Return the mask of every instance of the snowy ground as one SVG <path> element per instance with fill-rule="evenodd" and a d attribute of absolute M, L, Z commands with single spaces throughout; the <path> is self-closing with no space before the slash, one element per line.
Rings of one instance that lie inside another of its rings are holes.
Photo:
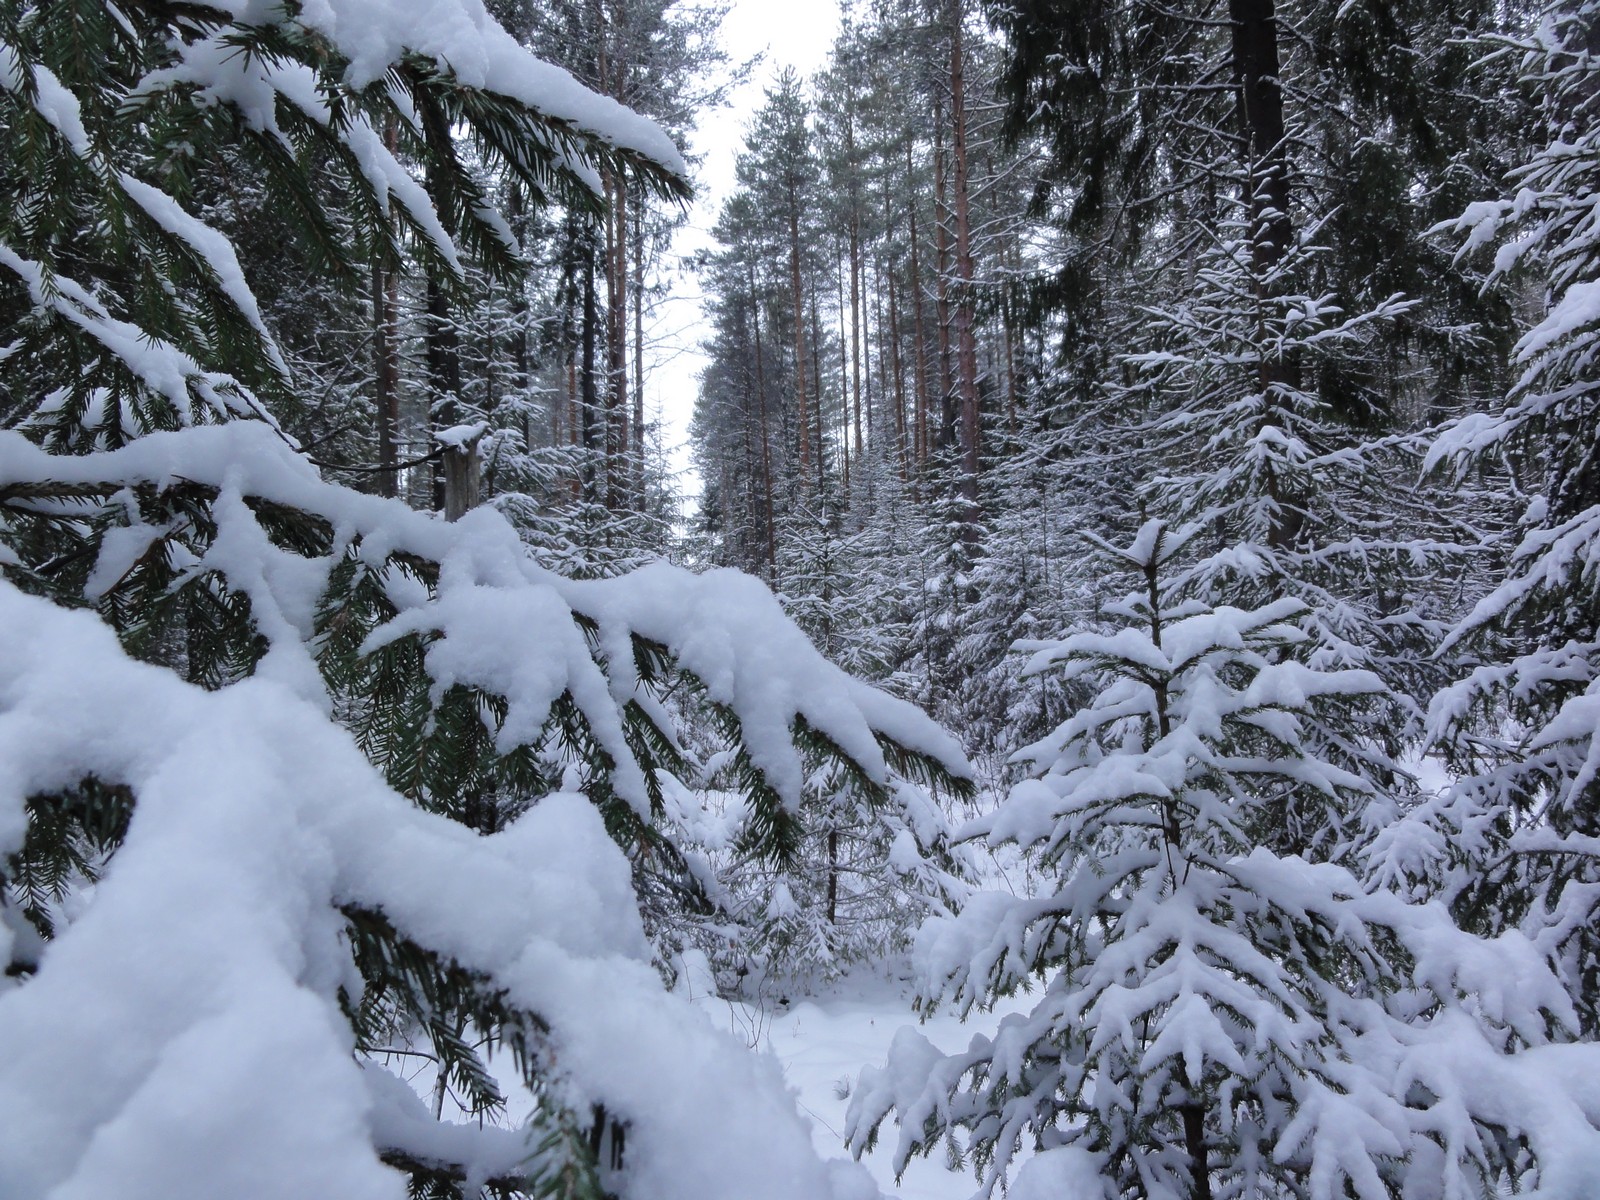
<path fill-rule="evenodd" d="M 844 1156 L 844 1121 L 849 1098 L 840 1094 L 853 1086 L 862 1066 L 883 1064 L 896 1029 L 918 1021 L 910 1006 L 907 972 L 880 967 L 857 971 L 821 993 L 785 1004 L 776 998 L 763 1009 L 708 997 L 701 1005 L 718 1025 L 779 1058 L 804 1114 L 812 1121 L 813 1142 L 824 1158 Z M 942 1153 L 913 1161 L 897 1185 L 890 1162 L 898 1131 L 886 1123 L 875 1151 L 863 1160 L 885 1194 L 908 1200 L 968 1200 L 977 1186 L 970 1171 L 948 1171 Z M 1026 1007 L 1030 999 L 1023 995 L 995 1013 L 973 1013 L 965 1025 L 948 1011 L 934 1014 L 919 1030 L 943 1051 L 963 1049 L 975 1032 L 991 1033 L 1002 1012 Z"/>

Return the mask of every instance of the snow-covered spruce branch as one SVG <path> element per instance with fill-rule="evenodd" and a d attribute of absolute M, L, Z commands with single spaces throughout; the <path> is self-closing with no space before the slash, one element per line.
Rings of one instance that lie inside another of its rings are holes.
<path fill-rule="evenodd" d="M 675 1133 L 648 1133 L 671 1064 L 645 1065 L 649 1088 L 612 1087 L 604 1030 L 623 1027 L 708 1063 L 722 1053 L 650 1015 L 665 1003 L 628 875 L 648 862 L 683 873 L 682 890 L 702 886 L 667 817 L 666 783 L 690 769 L 669 679 L 690 676 L 698 699 L 718 716 L 751 808 L 766 813 L 764 855 L 782 858 L 781 832 L 800 824 L 806 779 L 826 767 L 868 802 L 896 806 L 907 774 L 962 791 L 967 770 L 957 745 L 916 709 L 853 680 L 820 656 L 759 583 L 731 570 L 697 576 L 662 563 L 620 577 L 575 582 L 539 566 L 502 515 L 483 508 L 454 523 L 327 483 L 266 424 L 238 421 L 144 436 L 113 452 L 53 456 L 17 434 L 0 434 L 0 555 L 12 579 L 69 607 L 92 605 L 138 654 L 174 672 L 127 663 L 108 629 L 7 589 L 32 670 L 0 720 L 47 765 L 16 755 L 0 836 L 12 901 L 3 907 L 13 1003 L 32 1016 L 11 1025 L 37 1046 L 70 1038 L 71 997 L 108 987 L 137 1009 L 109 1023 L 116 1037 L 143 1029 L 160 988 L 94 973 L 107 942 L 133 945 L 152 864 L 186 844 L 196 852 L 160 894 L 158 962 L 205 962 L 172 975 L 174 1018 L 141 1036 L 152 1048 L 108 1094 L 105 1111 L 36 1114 L 41 1158 L 4 1191 L 30 1197 L 78 1172 L 135 1169 L 98 1142 L 129 1121 L 173 1163 L 192 1158 L 196 1137 L 170 1114 L 192 1037 L 222 1053 L 178 1017 L 202 1022 L 238 991 L 246 1012 L 217 1019 L 242 1028 L 295 993 L 320 1042 L 288 1020 L 237 1044 L 288 1037 L 281 1097 L 239 1101 L 271 1126 L 257 1137 L 238 1132 L 196 1167 L 232 1190 L 242 1157 L 294 1158 L 273 1139 L 307 1137 L 304 1121 L 272 1115 L 300 1104 L 330 1128 L 300 1176 L 262 1174 L 263 1196 L 339 1179 L 357 1196 L 395 1187 L 378 1158 L 439 1181 L 501 1179 L 515 1167 L 540 1195 L 538 1144 L 580 1156 L 550 1177 L 593 1168 L 624 1196 L 647 1179 L 654 1195 L 749 1194 L 755 1177 L 775 1172 L 806 1196 L 827 1185 L 821 1167 L 792 1161 L 765 1101 L 694 1150 Z M 469 1113 L 505 1114 L 507 1104 L 475 1044 L 487 1035 L 501 1045 L 539 1105 L 528 1133 L 455 1133 L 372 1064 L 350 1076 L 349 1048 L 388 1047 L 398 1035 L 430 1049 Z M 600 1108 L 628 1131 L 624 1167 L 607 1175 L 584 1133 Z M 253 907 L 271 929 L 238 934 L 245 966 L 199 977 L 231 952 L 211 944 Z M 54 677 L 79 680 L 64 706 L 86 710 L 43 740 L 29 731 L 67 711 L 33 695 Z M 763 1066 L 738 1067 L 725 1102 L 754 1087 L 788 1103 Z M 110 661 L 97 692 L 54 638 Z M 530 843 L 534 854 L 502 869 L 477 863 L 479 848 Z M 577 940 L 551 948 L 515 942 L 565 921 Z M 199 899 L 214 871 L 243 889 L 237 901 Z M 435 829 L 451 847 L 450 871 L 425 866 Z M 261 1065 L 229 1058 L 215 1068 L 222 1088 Z M 80 929 L 76 899 L 95 881 L 94 921 Z M 221 845 L 184 826 L 209 812 Z M 493 895 L 505 870 L 527 874 L 523 888 Z M 721 1174 L 731 1153 L 770 1166 Z M 40 1086 L 23 1057 L 15 1097 Z M 196 933 L 174 914 L 212 913 Z M 245 718 L 258 710 L 268 729 L 255 738 Z M 511 970 L 524 954 L 537 989 Z M 178 683 L 175 671 L 216 690 L 207 694 Z M 170 841 L 142 850 L 148 827 Z M 83 751 L 59 748 L 73 728 Z"/>
<path fill-rule="evenodd" d="M 501 832 L 484 838 L 395 794 L 319 707 L 268 677 L 209 693 L 126 657 L 103 622 L 0 585 L 0 762 L 0 852 L 23 849 L 29 799 L 72 791 L 87 777 L 124 784 L 136 798 L 126 831 L 86 910 L 58 930 L 34 975 L 0 993 L 0 1112 L 7 1135 L 0 1190 L 19 1199 L 64 1194 L 403 1197 L 407 1186 L 383 1159 L 474 1182 L 538 1174 L 540 1142 L 508 1130 L 438 1122 L 403 1082 L 363 1057 L 346 1013 L 371 998 L 351 954 L 375 934 L 353 932 L 349 912 L 372 913 L 426 970 L 469 975 L 485 1006 L 528 1015 L 513 1042 L 535 1062 L 547 1122 L 599 1106 L 628 1127 L 626 1164 L 604 1181 L 623 1196 L 870 1196 L 864 1177 L 817 1162 L 775 1066 L 709 1026 L 699 1012 L 662 992 L 634 906 L 627 866 L 587 799 L 550 795 Z M 8 961 L 30 930 L 8 906 L 0 936 Z"/>
<path fill-rule="evenodd" d="M 624 729 L 624 709 L 634 706 L 671 740 L 668 718 L 645 687 L 641 643 L 657 646 L 737 722 L 741 748 L 776 802 L 797 806 L 805 770 L 793 736 L 800 724 L 815 732 L 864 785 L 887 785 L 891 766 L 959 785 L 967 770 L 957 743 L 915 708 L 851 678 L 818 654 L 760 582 L 731 570 L 697 575 L 660 562 L 617 579 L 571 580 L 540 567 L 502 516 L 485 508 L 451 525 L 392 501 L 328 484 L 270 429 L 252 421 L 150 436 L 115 451 L 69 458 L 48 455 L 17 434 L 0 434 L 0 485 L 9 511 L 91 539 L 97 551 L 83 582 L 86 598 L 114 611 L 118 592 L 155 582 L 176 593 L 199 584 L 247 599 L 249 623 L 260 638 L 252 669 L 327 707 L 340 692 L 329 661 L 345 645 L 367 659 L 409 637 L 423 644 L 429 699 L 435 705 L 456 685 L 495 694 L 509 705 L 494 734 L 500 754 L 538 740 L 558 699 L 569 695 L 612 765 L 613 787 L 641 816 L 648 811 L 650 784 Z M 140 503 L 162 510 L 164 496 L 208 510 L 202 531 L 172 519 L 147 520 Z M 28 497 L 35 488 L 50 498 L 43 512 Z M 80 488 L 84 506 L 63 498 Z"/>

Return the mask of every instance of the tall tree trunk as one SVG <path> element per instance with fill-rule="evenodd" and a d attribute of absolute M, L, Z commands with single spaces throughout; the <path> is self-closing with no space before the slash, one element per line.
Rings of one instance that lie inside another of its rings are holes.
<path fill-rule="evenodd" d="M 1273 0 L 1229 0 L 1232 40 L 1232 70 L 1236 88 L 1241 141 L 1248 166 L 1246 182 L 1251 223 L 1252 268 L 1258 295 L 1263 300 L 1278 289 L 1269 278 L 1282 262 L 1292 242 L 1283 96 L 1279 76 L 1278 32 Z M 1297 540 L 1304 522 L 1303 509 L 1307 497 L 1287 495 L 1282 481 L 1269 471 L 1264 484 L 1275 511 L 1267 542 L 1275 549 L 1289 549 Z M 1265 393 L 1300 386 L 1299 362 L 1289 356 L 1261 357 L 1258 384 Z M 1275 423 L 1270 402 L 1263 424 Z"/>
<path fill-rule="evenodd" d="M 793 332 L 796 412 L 800 460 L 799 476 L 802 488 L 808 485 L 811 465 L 811 449 L 807 409 L 807 384 L 804 340 L 805 308 L 801 282 L 798 198 L 792 187 L 789 194 L 789 212 L 791 293 L 794 324 Z"/>
<path fill-rule="evenodd" d="M 1018 415 L 1017 410 L 1018 388 L 1014 343 L 1017 335 L 1016 301 L 1013 292 L 1012 281 L 1008 280 L 1002 294 L 1002 325 L 1003 347 L 1006 376 L 1006 395 L 1007 429 L 1014 439 L 1018 432 Z M 1020 255 L 1014 242 L 1007 257 L 1008 262 L 1014 273 L 1013 280 L 1020 275 Z"/>
<path fill-rule="evenodd" d="M 955 390 L 952 367 L 949 289 L 949 210 L 943 137 L 943 107 L 936 104 L 934 115 L 935 244 L 936 264 L 935 282 L 940 384 L 939 424 L 936 437 L 936 446 L 940 449 L 948 448 L 955 442 L 956 434 Z"/>
<path fill-rule="evenodd" d="M 394 350 L 395 336 L 388 299 L 388 280 L 391 273 L 385 267 L 381 250 L 373 257 L 370 284 L 373 313 L 374 403 L 375 412 L 378 466 L 376 485 L 379 495 L 394 497 L 398 489 L 397 471 L 398 381 Z"/>
<path fill-rule="evenodd" d="M 525 446 L 532 446 L 532 431 L 528 405 L 531 377 L 531 352 L 529 334 L 529 311 L 526 283 L 519 277 L 511 285 L 514 289 L 512 309 L 514 322 L 513 345 L 515 380 L 515 390 L 523 407 L 522 433 Z M 512 181 L 509 208 L 511 226 L 519 248 L 525 250 L 528 242 L 528 226 L 523 186 L 520 182 Z"/>
<path fill-rule="evenodd" d="M 862 277 L 860 219 L 855 178 L 852 173 L 851 190 L 851 220 L 849 244 L 851 279 L 851 336 L 854 452 L 858 460 L 863 453 L 862 384 L 862 315 L 865 309 Z M 847 135 L 853 156 L 853 126 Z"/>
<path fill-rule="evenodd" d="M 448 293 L 436 274 L 430 273 L 426 285 L 427 330 L 426 337 L 426 360 L 432 395 L 430 407 L 430 428 L 436 432 L 459 424 L 461 416 L 459 405 L 461 378 L 459 342 L 450 307 Z M 434 489 L 433 508 L 442 509 L 444 504 L 444 480 L 442 468 L 436 460 L 433 475 Z"/>
<path fill-rule="evenodd" d="M 449 294 L 436 271 L 429 270 L 426 282 L 425 360 L 432 394 L 429 407 L 429 428 L 436 432 L 459 424 L 462 416 L 459 406 L 462 381 L 458 332 L 452 316 Z M 441 215 L 450 212 L 443 193 L 443 177 L 431 168 L 427 179 L 430 198 Z M 442 467 L 436 458 L 433 465 L 433 508 L 442 509 L 444 505 L 444 480 Z M 455 231 L 446 219 L 445 231 L 453 236 Z"/>
<path fill-rule="evenodd" d="M 626 238 L 627 200 L 623 182 L 608 175 L 606 185 L 609 202 L 605 217 L 607 302 L 607 382 L 605 398 L 606 505 L 613 512 L 624 511 L 628 506 L 631 471 L 629 461 L 627 370 Z"/>
<path fill-rule="evenodd" d="M 1260 281 L 1282 260 L 1292 240 L 1285 138 L 1285 123 L 1274 0 L 1228 0 L 1232 34 L 1232 70 L 1238 98 L 1241 137 L 1249 166 L 1252 259 Z"/>
<path fill-rule="evenodd" d="M 815 424 L 816 448 L 816 485 L 820 494 L 824 486 L 826 474 L 825 451 L 825 429 L 822 417 L 823 408 L 821 350 L 822 337 L 817 296 L 814 287 L 811 294 L 812 356 L 812 376 L 814 383 L 814 411 L 817 417 Z"/>
<path fill-rule="evenodd" d="M 398 321 L 399 277 L 389 264 L 386 246 L 381 248 L 373 256 L 371 286 L 373 311 L 375 408 L 379 471 L 376 480 L 379 495 L 391 497 L 398 495 L 399 360 L 398 355 Z M 384 141 L 392 154 L 398 149 L 397 123 L 392 115 L 385 121 Z"/>
<path fill-rule="evenodd" d="M 978 531 L 978 488 L 980 464 L 980 429 L 975 336 L 973 317 L 974 262 L 971 250 L 963 40 L 964 5 L 961 0 L 953 0 L 951 7 L 951 47 L 950 70 L 952 100 L 951 113 L 954 170 L 953 191 L 956 243 L 957 290 L 955 309 L 957 344 L 957 380 L 959 393 L 962 458 L 961 493 L 964 503 L 961 510 L 962 538 L 969 546 L 976 543 Z"/>
<path fill-rule="evenodd" d="M 866 331 L 862 339 L 868 353 L 867 373 L 868 387 L 866 424 L 869 441 L 886 437 L 884 426 L 889 417 L 884 412 L 884 406 L 892 403 L 897 406 L 892 415 L 895 433 L 892 456 L 903 468 L 904 444 L 904 413 L 901 398 L 892 390 L 890 378 L 890 358 L 884 348 L 890 344 L 884 297 L 886 287 L 892 294 L 893 282 L 892 272 L 886 272 L 883 258 L 879 258 L 873 263 L 875 280 L 872 286 L 863 283 L 863 294 L 871 293 L 871 319 L 876 331 L 876 355 L 878 382 L 876 404 L 871 393 L 872 344 Z M 876 471 L 868 471 L 867 500 L 870 512 L 875 500 Z"/>
<path fill-rule="evenodd" d="M 904 370 L 900 345 L 901 337 L 896 294 L 898 290 L 893 263 L 887 273 L 890 368 L 893 380 L 895 425 L 901 478 L 908 479 L 913 451 L 908 444 Z"/>
<path fill-rule="evenodd" d="M 634 508 L 642 513 L 645 506 L 645 456 L 644 435 L 645 415 L 643 341 L 644 222 L 645 206 L 639 203 L 634 205 L 633 230 L 633 275 L 631 292 L 633 309 L 633 353 L 634 361 L 632 434 L 635 476 L 634 485 Z"/>
<path fill-rule="evenodd" d="M 747 262 L 755 338 L 755 354 L 756 380 L 761 442 L 761 459 L 763 478 L 765 541 L 769 583 L 775 585 L 777 580 L 776 569 L 774 511 L 769 426 L 764 367 L 764 354 L 761 330 L 761 311 L 760 298 L 756 291 L 753 262 Z"/>
<path fill-rule="evenodd" d="M 601 447 L 601 432 L 598 427 L 599 401 L 596 355 L 596 328 L 598 320 L 595 273 L 596 236 L 592 226 L 584 234 L 585 257 L 584 275 L 583 310 L 581 334 L 581 377 L 580 426 L 584 453 L 581 479 L 583 498 L 591 503 L 594 499 L 597 484 L 596 473 L 596 456 Z"/>
<path fill-rule="evenodd" d="M 627 371 L 628 309 L 627 305 L 628 247 L 628 200 L 625 180 L 608 170 L 603 172 L 606 294 L 605 481 L 605 504 L 612 513 L 624 511 L 630 506 L 633 472 L 629 451 L 629 401 Z M 612 58 L 610 29 L 617 24 L 615 13 L 608 18 L 605 3 L 596 3 L 598 84 L 600 92 L 622 102 L 626 90 L 627 62 L 621 51 Z"/>
<path fill-rule="evenodd" d="M 850 340 L 846 325 L 846 309 L 842 263 L 836 259 L 837 298 L 839 315 L 841 390 L 840 426 L 841 434 L 841 475 L 844 491 L 848 495 L 850 487 L 851 454 L 849 440 L 850 399 L 849 358 Z M 859 388 L 859 374 L 855 382 Z M 853 291 L 850 304 L 854 304 Z M 859 445 L 856 452 L 859 456 Z"/>
<path fill-rule="evenodd" d="M 926 461 L 929 452 L 928 433 L 929 394 L 926 363 L 927 345 L 919 252 L 919 245 L 915 182 L 912 166 L 910 141 L 906 145 L 907 169 L 907 204 L 910 238 L 910 287 L 913 304 L 913 356 L 915 391 L 914 464 L 919 467 Z"/>

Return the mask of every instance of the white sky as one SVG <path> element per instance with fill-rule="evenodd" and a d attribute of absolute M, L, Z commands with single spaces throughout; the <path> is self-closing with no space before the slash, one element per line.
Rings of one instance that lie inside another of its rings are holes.
<path fill-rule="evenodd" d="M 748 124 L 762 101 L 764 89 L 782 66 L 789 65 L 806 76 L 823 66 L 841 20 L 837 0 L 736 0 L 723 26 L 723 44 L 735 64 L 764 53 L 748 84 L 733 95 L 729 107 L 703 114 L 692 149 L 706 158 L 700 168 L 698 193 L 686 227 L 675 237 L 673 255 L 686 257 L 715 245 L 709 233 L 734 182 L 734 164 Z M 687 432 L 704 359 L 698 348 L 704 330 L 698 279 L 684 272 L 673 279 L 673 296 L 660 305 L 646 343 L 652 343 L 654 365 L 646 364 L 646 401 L 649 411 L 661 413 L 671 460 L 680 471 L 688 468 Z M 699 481 L 686 475 L 681 484 L 689 495 L 698 495 Z"/>

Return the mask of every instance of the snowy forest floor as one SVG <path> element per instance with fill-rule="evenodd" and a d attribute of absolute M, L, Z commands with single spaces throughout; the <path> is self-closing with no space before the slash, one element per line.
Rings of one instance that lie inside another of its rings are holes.
<path fill-rule="evenodd" d="M 863 1066 L 883 1064 L 896 1031 L 913 1024 L 944 1053 L 964 1048 L 975 1034 L 992 1034 L 1002 1014 L 1027 1008 L 1032 1001 L 1026 994 L 1010 998 L 992 1012 L 972 1012 L 964 1022 L 950 1010 L 938 1010 L 920 1025 L 911 1005 L 910 969 L 903 958 L 859 967 L 824 989 L 807 996 L 777 997 L 760 1007 L 710 996 L 698 1001 L 716 1024 L 780 1060 L 803 1115 L 811 1122 L 814 1146 L 825 1159 L 843 1156 L 845 1115 L 850 1102 L 845 1087 L 852 1089 Z M 896 1184 L 891 1163 L 898 1130 L 887 1124 L 874 1151 L 862 1159 L 886 1196 L 898 1196 L 903 1200 L 967 1200 L 978 1187 L 970 1169 L 949 1170 L 943 1152 L 912 1160 L 901 1182 Z"/>
<path fill-rule="evenodd" d="M 921 1020 L 912 1007 L 912 970 L 906 954 L 858 965 L 833 982 L 809 992 L 774 990 L 759 1002 L 721 997 L 711 990 L 698 992 L 681 982 L 678 991 L 704 1011 L 711 1023 L 759 1053 L 772 1054 L 780 1064 L 801 1114 L 810 1123 L 813 1145 L 823 1160 L 847 1157 L 844 1133 L 847 1108 L 862 1067 L 884 1065 L 895 1033 L 912 1025 L 945 1054 L 962 1049 L 978 1034 L 992 1035 L 1004 1014 L 1028 1010 L 1035 998 L 1026 992 L 1005 998 L 990 1011 L 974 1010 L 964 1019 L 945 1006 Z M 891 1166 L 899 1129 L 890 1122 L 883 1127 L 878 1145 L 861 1160 L 885 1196 L 902 1200 L 970 1200 L 979 1185 L 969 1167 L 951 1170 L 942 1151 L 912 1160 L 898 1184 Z M 512 1104 L 499 1124 L 518 1128 L 530 1118 L 533 1105 L 505 1054 L 491 1049 L 488 1062 Z M 412 1060 L 389 1060 L 388 1067 L 400 1070 L 417 1094 L 433 1103 L 434 1077 L 430 1067 Z M 454 1105 L 448 1105 L 445 1119 L 471 1124 L 473 1119 Z M 1017 1155 L 1017 1166 L 1030 1155 L 1026 1149 Z"/>

